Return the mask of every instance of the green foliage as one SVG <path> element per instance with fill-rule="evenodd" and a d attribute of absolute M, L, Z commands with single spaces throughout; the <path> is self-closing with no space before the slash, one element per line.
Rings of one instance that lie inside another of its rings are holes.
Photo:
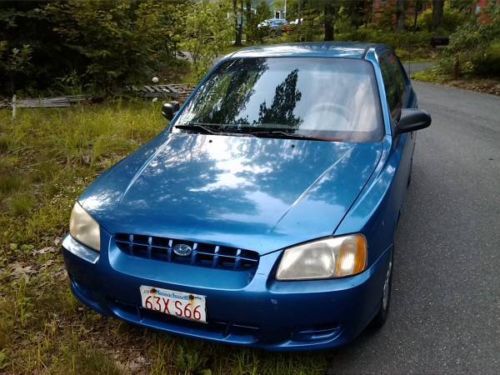
<path fill-rule="evenodd" d="M 4 2 L 0 4 L 0 75 L 7 78 L 0 81 L 0 93 L 10 95 L 19 89 L 28 93 L 33 90 L 81 92 L 90 91 L 106 94 L 118 91 L 128 84 L 148 80 L 159 73 L 168 73 L 177 63 L 175 56 L 180 33 L 183 28 L 184 12 L 191 0 L 162 1 L 146 0 L 85 1 L 70 0 L 63 2 L 32 1 L 28 2 Z"/>
<path fill-rule="evenodd" d="M 12 197 L 9 205 L 11 211 L 13 215 L 18 216 L 27 216 L 31 211 L 35 205 L 35 201 L 33 197 L 27 194 L 19 194 Z"/>
<path fill-rule="evenodd" d="M 6 368 L 8 363 L 8 358 L 6 353 L 2 350 L 0 352 L 0 370 L 2 370 Z"/>
<path fill-rule="evenodd" d="M 270 8 L 268 4 L 265 0 L 260 0 L 257 5 L 255 15 L 251 14 L 247 15 L 246 24 L 247 25 L 245 31 L 247 42 L 262 42 L 264 38 L 267 34 L 267 31 L 263 29 L 260 29 L 256 26 L 263 21 L 272 17 L 272 13 Z"/>
<path fill-rule="evenodd" d="M 78 107 L 61 110 L 19 110 L 17 120 L 13 123 L 9 117 L 9 111 L 0 111 L 0 135 L 10 140 L 7 146 L 0 150 L 0 241 L 0 259 L 2 249 L 12 242 L 21 244 L 39 240 L 39 236 L 55 236 L 66 227 L 67 213 L 73 200 L 86 183 L 83 178 L 92 176 L 117 161 L 159 131 L 164 125 L 158 105 L 146 105 L 128 104 L 126 109 L 121 103 L 106 107 L 97 107 L 90 111 Z M 26 220 L 15 220 L 20 215 L 26 215 Z M 17 226 L 9 224 L 11 219 Z"/>
<path fill-rule="evenodd" d="M 456 79 L 464 75 L 469 75 L 500 76 L 500 13 L 494 13 L 492 22 L 487 24 L 478 24 L 471 22 L 460 27 L 450 37 L 450 43 L 445 50 L 445 57 L 439 62 L 438 69 L 442 74 L 449 75 Z"/>
<path fill-rule="evenodd" d="M 348 33 L 343 34 L 339 36 L 344 40 L 368 41 L 370 42 L 387 44 L 396 49 L 407 49 L 411 48 L 415 49 L 420 48 L 429 48 L 432 33 L 423 31 L 421 32 L 401 32 L 397 33 L 393 32 L 388 32 L 371 28 L 363 28 L 363 27 Z"/>
<path fill-rule="evenodd" d="M 256 18 L 261 22 L 266 19 L 268 19 L 272 17 L 272 12 L 266 0 L 260 0 L 256 8 Z"/>
<path fill-rule="evenodd" d="M 230 42 L 233 35 L 232 23 L 228 16 L 231 9 L 229 1 L 225 0 L 217 2 L 211 2 L 205 0 L 195 5 L 187 15 L 185 21 L 185 27 L 183 33 L 183 40 L 181 44 L 182 48 L 190 53 L 193 61 L 193 75 L 192 80 L 197 81 L 205 74 L 207 70 L 224 51 L 226 47 Z"/>
<path fill-rule="evenodd" d="M 125 85 L 149 78 L 161 69 L 161 65 L 173 60 L 175 50 L 174 35 L 181 31 L 182 23 L 177 4 L 147 0 L 132 2 L 125 0 L 109 2 L 71 0 L 67 2 L 49 3 L 45 11 L 56 24 L 55 31 L 65 40 L 65 44 L 85 61 L 84 70 L 80 72 L 83 81 L 90 81 L 93 90 L 102 89 L 109 93 L 117 91 Z"/>
<path fill-rule="evenodd" d="M 296 41 L 317 41 L 321 40 L 323 33 L 322 25 L 321 24 L 322 20 L 322 16 L 320 11 L 311 7 L 307 7 L 302 10 L 302 16 L 303 20 L 302 24 L 297 27 L 296 32 Z"/>
<path fill-rule="evenodd" d="M 69 342 L 64 344 L 62 347 L 61 355 L 52 367 L 51 372 L 63 374 L 70 368 L 70 373 L 80 375 L 93 375 L 97 374 L 110 375 L 120 375 L 122 372 L 117 365 L 109 355 L 103 351 L 97 350 L 89 343 L 82 343 L 77 337 L 73 337 Z"/>
<path fill-rule="evenodd" d="M 480 59 L 475 61 L 476 71 L 479 75 L 490 75 L 500 77 L 500 38 L 496 38 L 498 39 L 493 40 L 486 49 L 484 55 L 480 57 Z"/>
<path fill-rule="evenodd" d="M 10 85 L 10 91 L 15 93 L 15 76 L 18 74 L 26 74 L 33 66 L 30 64 L 32 49 L 29 44 L 23 44 L 20 48 L 14 47 L 9 50 L 7 41 L 2 41 L 0 44 L 0 68 L 8 77 L 8 82 Z"/>
<path fill-rule="evenodd" d="M 466 22 L 470 18 L 470 14 L 468 14 L 459 8 L 451 7 L 449 3 L 445 3 L 441 28 L 437 33 L 443 33 L 447 34 L 455 31 L 458 27 Z M 418 16 L 417 21 L 417 27 L 421 30 L 432 31 L 433 26 L 432 23 L 432 7 L 424 11 Z"/>
<path fill-rule="evenodd" d="M 207 358 L 202 355 L 196 348 L 189 344 L 187 345 L 179 345 L 176 358 L 176 367 L 185 372 L 186 373 L 193 373 L 203 371 L 207 362 Z"/>
<path fill-rule="evenodd" d="M 55 51 L 57 49 L 56 45 L 47 43 L 53 33 L 47 25 L 46 19 L 38 7 L 42 1 L 21 2 L 3 1 L 0 5 L 0 94 L 13 95 L 17 89 L 37 83 L 29 81 L 36 80 L 47 72 L 48 68 L 39 62 L 42 55 L 48 58 L 57 59 L 58 55 Z M 53 65 L 58 65 L 59 60 L 55 60 Z"/>
<path fill-rule="evenodd" d="M 412 79 L 428 82 L 439 83 L 443 83 L 445 80 L 437 67 L 433 66 L 431 68 L 416 72 L 412 73 Z"/>
<path fill-rule="evenodd" d="M 273 16 L 267 0 L 136 0 L 90 1 L 70 0 L 62 2 L 48 2 L 44 0 L 23 1 L 0 1 L 0 95 L 9 96 L 16 92 L 25 96 L 67 93 L 119 94 L 122 89 L 131 84 L 148 82 L 154 75 L 163 80 L 176 80 L 192 66 L 190 80 L 197 81 L 220 55 L 227 51 L 235 36 L 235 16 L 243 11 L 247 44 L 264 42 L 317 41 L 326 39 L 371 41 L 387 43 L 404 52 L 410 48 L 423 56 L 430 51 L 429 38 L 432 21 L 431 9 L 426 11 L 417 19 L 421 31 L 412 36 L 404 32 L 392 33 L 396 7 L 394 1 L 384 2 L 381 14 L 373 16 L 373 0 L 287 0 L 287 16 L 289 20 L 304 19 L 302 24 L 289 27 L 291 32 L 270 36 L 266 30 L 256 28 L 259 23 Z M 439 33 L 450 33 L 467 20 L 474 18 L 470 0 L 449 0 L 445 4 L 443 26 Z M 189 51 L 188 59 L 178 59 L 178 51 Z M 406 25 L 414 24 L 412 15 L 406 14 Z M 274 8 L 284 7 L 284 0 L 273 3 Z M 418 9 L 427 0 L 414 0 Z M 252 5 L 256 8 L 256 15 L 250 10 Z"/>

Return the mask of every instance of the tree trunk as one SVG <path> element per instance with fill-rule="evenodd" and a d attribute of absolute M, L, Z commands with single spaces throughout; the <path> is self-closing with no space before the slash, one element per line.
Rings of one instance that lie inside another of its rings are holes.
<path fill-rule="evenodd" d="M 327 41 L 333 41 L 334 39 L 334 30 L 335 12 L 335 8 L 333 4 L 332 4 L 328 0 L 325 4 L 324 9 L 324 40 Z"/>
<path fill-rule="evenodd" d="M 414 6 L 414 11 L 413 28 L 414 33 L 417 29 L 418 12 L 419 10 L 420 4 L 418 0 L 416 0 Z"/>
<path fill-rule="evenodd" d="M 397 29 L 399 31 L 403 31 L 405 28 L 405 22 L 406 10 L 405 1 L 407 0 L 397 0 L 396 9 Z"/>
<path fill-rule="evenodd" d="M 245 0 L 245 11 L 244 15 L 245 21 L 245 26 L 244 28 L 245 32 L 246 44 L 248 44 L 250 40 L 251 41 L 253 33 L 252 32 L 252 28 L 255 27 L 253 20 L 254 14 L 253 16 L 251 4 L 252 6 L 251 0 Z"/>
<path fill-rule="evenodd" d="M 247 21 L 248 23 L 248 19 L 252 17 L 251 2 L 251 0 L 246 0 L 246 17 L 248 18 Z"/>
<path fill-rule="evenodd" d="M 235 23 L 234 22 L 235 32 L 235 40 L 234 45 L 237 46 L 241 46 L 242 44 L 242 31 L 241 22 L 239 22 L 238 0 L 232 0 L 234 17 Z"/>
<path fill-rule="evenodd" d="M 239 25 L 239 29 L 240 41 L 240 45 L 242 42 L 243 31 L 244 21 L 244 0 L 240 0 L 240 8 Z"/>
<path fill-rule="evenodd" d="M 441 27 L 443 19 L 443 14 L 444 0 L 432 0 L 432 27 L 433 31 L 437 31 L 436 30 Z"/>

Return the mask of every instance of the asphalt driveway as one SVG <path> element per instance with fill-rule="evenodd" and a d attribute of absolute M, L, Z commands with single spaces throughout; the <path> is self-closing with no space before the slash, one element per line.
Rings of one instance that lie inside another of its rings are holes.
<path fill-rule="evenodd" d="M 500 97 L 430 84 L 415 83 L 420 107 L 429 111 L 433 118 L 432 126 L 418 134 L 412 181 L 396 240 L 395 269 L 391 314 L 385 327 L 376 334 L 365 334 L 348 347 L 327 354 L 331 359 L 329 374 L 350 373 L 354 374 L 377 373 L 456 374 L 461 373 L 500 374 Z"/>

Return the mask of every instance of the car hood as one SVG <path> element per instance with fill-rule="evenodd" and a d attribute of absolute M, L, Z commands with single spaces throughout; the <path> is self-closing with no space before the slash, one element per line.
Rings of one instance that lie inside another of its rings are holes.
<path fill-rule="evenodd" d="M 134 233 L 211 243 L 255 250 L 262 254 L 297 243 L 332 234 L 374 171 L 382 151 L 380 143 L 364 144 L 234 136 L 218 136 L 194 134 L 162 134 L 155 139 L 99 177 L 80 198 L 81 205 L 110 233 Z"/>

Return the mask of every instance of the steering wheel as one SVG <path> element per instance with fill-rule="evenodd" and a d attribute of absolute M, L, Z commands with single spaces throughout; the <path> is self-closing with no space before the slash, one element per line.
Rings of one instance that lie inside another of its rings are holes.
<path fill-rule="evenodd" d="M 351 130 L 346 127 L 349 127 L 351 120 L 350 115 L 345 106 L 342 106 L 336 103 L 322 102 L 324 103 L 318 103 L 312 106 L 313 107 L 309 110 L 309 114 L 304 120 L 305 123 L 307 121 L 307 117 L 329 119 L 337 117 L 341 117 L 343 120 L 345 129 L 342 129 L 342 127 L 337 125 L 335 130 Z M 320 114 L 325 113 L 322 115 Z"/>

